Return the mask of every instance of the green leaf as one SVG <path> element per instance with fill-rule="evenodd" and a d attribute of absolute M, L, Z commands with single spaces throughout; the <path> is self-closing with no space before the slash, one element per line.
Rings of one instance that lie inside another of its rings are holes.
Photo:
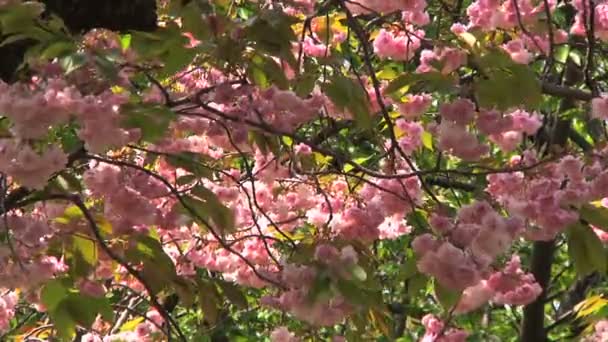
<path fill-rule="evenodd" d="M 376 291 L 370 290 L 352 281 L 344 279 L 338 279 L 335 285 L 338 291 L 350 302 L 364 306 L 369 307 L 383 303 L 382 302 L 382 296 L 380 292 Z"/>
<path fill-rule="evenodd" d="M 423 146 L 429 150 L 433 151 L 433 139 L 432 134 L 427 131 L 424 131 L 422 134 L 422 140 Z"/>
<path fill-rule="evenodd" d="M 181 304 L 185 307 L 191 307 L 194 303 L 196 296 L 196 288 L 194 284 L 189 280 L 185 278 L 177 276 L 173 281 L 175 290 L 178 295 L 180 299 Z"/>
<path fill-rule="evenodd" d="M 120 40 L 121 48 L 124 52 L 125 51 L 130 47 L 132 38 L 131 34 L 123 34 L 125 35 L 121 35 Z"/>
<path fill-rule="evenodd" d="M 338 109 L 343 110 L 347 109 L 354 117 L 354 119 L 358 127 L 362 129 L 371 129 L 372 123 L 369 111 L 369 103 L 366 92 L 364 90 L 361 85 L 354 80 L 340 75 L 334 75 L 330 80 L 330 82 L 322 85 L 322 89 Z"/>
<path fill-rule="evenodd" d="M 183 153 L 167 155 L 165 158 L 168 163 L 174 167 L 183 169 L 191 173 L 196 176 L 207 178 L 212 178 L 212 172 L 210 168 L 205 166 L 205 162 L 202 158 L 201 155 L 189 152 L 183 152 Z"/>
<path fill-rule="evenodd" d="M 214 325 L 217 321 L 219 314 L 220 301 L 218 297 L 218 293 L 216 288 L 214 284 L 204 280 L 200 280 L 198 283 L 198 298 L 199 304 L 204 314 L 204 318 L 207 322 Z"/>
<path fill-rule="evenodd" d="M 98 314 L 101 314 L 104 319 L 110 321 L 113 319 L 113 313 L 112 308 L 107 298 L 101 297 L 100 298 L 92 297 L 79 293 L 72 293 L 58 305 L 56 312 L 60 312 L 60 318 L 65 319 L 62 314 L 67 314 L 72 321 L 89 329 L 94 322 Z"/>
<path fill-rule="evenodd" d="M 542 99 L 542 95 L 541 86 L 533 70 L 527 66 L 513 62 L 505 52 L 498 50 L 494 50 L 478 58 L 478 63 L 482 70 L 483 74 L 483 78 L 477 80 L 474 86 L 476 96 L 481 107 L 488 108 L 496 108 L 500 110 L 505 110 L 522 105 L 529 109 L 537 109 Z"/>
<path fill-rule="evenodd" d="M 417 272 L 414 276 L 407 280 L 407 289 L 408 295 L 412 296 L 416 296 L 420 290 L 424 289 L 426 286 L 428 282 L 428 277 L 423 274 Z"/>
<path fill-rule="evenodd" d="M 587 275 L 595 271 L 606 273 L 608 265 L 608 256 L 601 241 L 591 228 L 582 224 L 578 223 L 569 227 L 566 232 L 568 248 L 568 252 L 580 277 Z"/>
<path fill-rule="evenodd" d="M 66 75 L 71 73 L 76 70 L 85 65 L 87 61 L 87 58 L 84 53 L 76 53 L 64 57 L 59 59 L 59 63 L 64 70 Z"/>
<path fill-rule="evenodd" d="M 40 3 L 32 1 L 28 1 L 3 8 L 3 10 L 0 14 L 0 23 L 2 34 L 5 35 L 13 33 L 18 33 L 26 31 L 35 25 L 36 19 L 44 12 L 44 6 Z"/>
<path fill-rule="evenodd" d="M 446 288 L 439 283 L 439 282 L 435 280 L 434 285 L 434 291 L 436 296 L 438 300 L 446 310 L 449 310 L 455 306 L 458 302 L 461 296 L 461 292 L 455 291 L 451 289 Z"/>
<path fill-rule="evenodd" d="M 64 56 L 70 53 L 75 52 L 76 48 L 74 42 L 68 41 L 56 41 L 47 46 L 43 51 L 40 56 L 41 59 L 51 59 Z"/>
<path fill-rule="evenodd" d="M 89 328 L 93 323 L 99 314 L 107 321 L 112 321 L 114 314 L 108 298 L 102 297 L 98 298 L 85 295 L 80 293 L 76 290 L 71 288 L 68 279 L 55 279 L 48 282 L 41 291 L 41 301 L 45 306 L 50 317 L 55 327 L 61 336 L 65 339 L 70 339 L 75 333 L 76 324 Z"/>
<path fill-rule="evenodd" d="M 222 281 L 217 281 L 218 284 L 223 294 L 227 297 L 229 301 L 237 307 L 241 309 L 245 309 L 249 306 L 246 298 L 241 290 L 233 283 Z"/>
<path fill-rule="evenodd" d="M 122 114 L 124 115 L 123 122 L 124 125 L 129 128 L 140 128 L 142 139 L 149 142 L 154 142 L 163 137 L 167 132 L 169 125 L 176 117 L 175 113 L 166 107 L 158 105 L 138 104 L 123 106 Z"/>
<path fill-rule="evenodd" d="M 355 279 L 362 282 L 366 280 L 367 278 L 367 274 L 366 272 L 361 266 L 357 265 L 353 265 L 350 271 L 351 274 L 354 278 Z"/>
<path fill-rule="evenodd" d="M 78 277 L 87 277 L 96 267 L 98 258 L 97 251 L 97 247 L 95 241 L 91 239 L 77 235 L 72 236 L 71 245 L 67 246 L 70 253 L 67 254 L 70 267 L 69 270 L 69 274 Z"/>
<path fill-rule="evenodd" d="M 281 66 L 274 60 L 268 56 L 256 55 L 252 59 L 248 72 L 254 83 L 263 88 L 267 88 L 272 84 L 276 85 L 280 89 L 288 89 L 289 83 Z"/>
<path fill-rule="evenodd" d="M 182 20 L 182 27 L 185 32 L 189 32 L 196 38 L 200 40 L 204 40 L 209 38 L 211 34 L 209 25 L 203 21 L 202 10 L 196 2 L 193 1 L 184 6 L 180 13 Z"/>
<path fill-rule="evenodd" d="M 67 341 L 71 341 L 76 332 L 76 322 L 67 307 L 63 304 L 55 310 L 47 312 L 53 323 L 56 330 L 63 340 Z"/>
<path fill-rule="evenodd" d="M 358 286 L 354 283 L 345 279 L 338 279 L 335 285 L 340 293 L 350 302 L 357 304 L 364 305 L 366 306 L 370 304 L 368 301 L 369 299 Z"/>
<path fill-rule="evenodd" d="M 84 215 L 80 208 L 74 205 L 67 207 L 62 215 L 54 219 L 53 221 L 62 224 L 68 224 L 75 220 L 76 220 L 80 219 L 84 217 Z"/>
<path fill-rule="evenodd" d="M 429 92 L 440 92 L 442 93 L 449 92 L 455 88 L 455 77 L 448 75 L 444 75 L 439 72 L 433 72 L 421 73 L 405 73 L 399 76 L 389 83 L 383 91 L 387 94 L 397 93 L 406 87 L 414 92 L 426 91 Z"/>
<path fill-rule="evenodd" d="M 181 186 L 193 183 L 194 182 L 198 179 L 196 176 L 192 175 L 184 175 L 184 176 L 177 177 L 176 184 Z"/>
<path fill-rule="evenodd" d="M 580 218 L 595 227 L 603 230 L 608 231 L 608 208 L 601 207 L 595 206 L 588 204 L 584 204 L 581 208 L 579 212 Z"/>
<path fill-rule="evenodd" d="M 317 74 L 313 72 L 304 72 L 306 73 L 299 74 L 293 81 L 294 92 L 300 97 L 305 97 L 309 95 L 313 90 L 315 85 L 318 78 Z"/>
<path fill-rule="evenodd" d="M 298 39 L 290 26 L 295 22 L 293 18 L 288 16 L 282 11 L 274 9 L 272 10 L 264 10 L 257 16 L 250 20 L 245 31 L 245 36 L 255 43 L 256 47 L 275 56 L 282 57 L 288 61 L 293 67 L 295 60 L 291 51 L 291 42 Z"/>
<path fill-rule="evenodd" d="M 185 45 L 186 42 L 182 42 L 177 44 L 170 49 L 164 54 L 160 57 L 164 65 L 159 75 L 161 77 L 167 77 L 173 75 L 188 66 L 193 60 L 197 53 L 197 50 L 192 48 L 186 48 Z"/>
<path fill-rule="evenodd" d="M 48 311 L 55 311 L 60 302 L 64 300 L 69 294 L 69 288 L 67 285 L 65 280 L 59 279 L 53 279 L 48 282 L 43 288 L 40 295 L 41 301 L 44 305 Z"/>
<path fill-rule="evenodd" d="M 222 233 L 227 233 L 235 231 L 235 219 L 234 212 L 229 208 L 222 204 L 221 202 L 213 192 L 204 187 L 199 185 L 191 189 L 191 193 L 204 201 L 201 203 L 197 203 L 199 207 L 204 205 L 205 209 L 203 211 L 207 213 L 216 226 L 220 229 Z"/>
<path fill-rule="evenodd" d="M 555 52 L 555 60 L 559 62 L 560 63 L 566 63 L 566 61 L 568 57 L 570 49 L 569 45 L 562 45 L 558 47 L 557 48 Z"/>
<path fill-rule="evenodd" d="M 415 258 L 408 258 L 404 263 L 402 266 L 402 270 L 400 274 L 404 281 L 405 280 L 409 279 L 414 276 L 418 273 L 418 271 Z"/>
<path fill-rule="evenodd" d="M 175 267 L 172 260 L 164 251 L 159 241 L 149 236 L 137 236 L 133 247 L 128 250 L 126 254 L 128 260 L 137 263 L 143 263 L 143 268 L 140 274 L 152 288 L 153 292 L 157 293 L 170 286 L 177 277 Z"/>
<path fill-rule="evenodd" d="M 74 252 L 79 254 L 89 265 L 94 266 L 97 264 L 98 257 L 97 252 L 97 247 L 95 241 L 91 239 L 84 238 L 78 235 L 74 235 L 72 241 L 73 249 L 74 247 Z"/>
<path fill-rule="evenodd" d="M 203 225 L 208 223 L 209 215 L 210 215 L 208 211 L 209 209 L 207 205 L 202 201 L 190 196 L 184 195 L 182 198 L 182 213 L 192 218 L 196 222 Z M 205 228 L 211 228 L 210 226 Z"/>
<path fill-rule="evenodd" d="M 373 158 L 373 155 L 370 155 L 366 157 L 362 157 L 353 159 L 353 162 L 359 165 L 362 165 L 368 161 L 372 158 Z M 354 166 L 351 164 L 345 164 L 343 168 L 343 170 L 346 174 L 347 173 L 353 170 Z"/>
<path fill-rule="evenodd" d="M 320 274 L 316 276 L 316 277 L 311 288 L 310 289 L 307 296 L 307 300 L 311 303 L 313 303 L 318 300 L 325 300 L 331 296 L 331 279 L 325 274 Z"/>

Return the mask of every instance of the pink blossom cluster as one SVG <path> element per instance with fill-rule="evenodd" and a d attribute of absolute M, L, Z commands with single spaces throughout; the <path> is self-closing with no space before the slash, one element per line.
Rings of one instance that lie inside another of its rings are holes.
<path fill-rule="evenodd" d="M 527 25 L 532 25 L 542 18 L 546 11 L 544 2 L 538 2 L 531 0 L 518 0 L 515 4 L 515 0 L 477 0 L 467 8 L 467 12 L 471 27 L 478 27 L 485 30 L 493 30 L 497 28 L 508 29 L 518 27 L 521 19 L 522 24 Z M 558 1 L 552 0 L 548 1 L 550 11 L 554 11 Z"/>
<path fill-rule="evenodd" d="M 513 241 L 523 229 L 523 221 L 516 218 L 507 218 L 500 215 L 486 202 L 476 202 L 461 208 L 455 221 L 445 217 L 436 215 L 432 217 L 430 222 L 432 226 L 442 237 L 438 238 L 429 233 L 418 236 L 411 245 L 419 258 L 417 266 L 422 273 L 433 275 L 444 287 L 461 290 L 479 283 L 485 273 L 496 257 L 507 251 Z"/>
<path fill-rule="evenodd" d="M 522 33 L 520 36 L 528 50 L 545 55 L 550 55 L 551 40 L 548 32 L 543 32 L 527 35 Z M 562 44 L 567 43 L 568 39 L 568 33 L 561 29 L 554 29 L 553 36 L 553 42 L 554 46 Z"/>
<path fill-rule="evenodd" d="M 431 314 L 426 314 L 422 319 L 422 323 L 425 328 L 425 333 L 423 337 L 418 341 L 423 342 L 465 342 L 469 334 L 469 333 L 463 330 L 452 328 L 446 329 L 445 323 L 433 315 Z"/>
<path fill-rule="evenodd" d="M 598 228 L 594 226 L 591 226 L 594 232 L 603 243 L 608 243 L 608 231 Z"/>
<path fill-rule="evenodd" d="M 522 270 L 519 256 L 513 255 L 502 271 L 494 272 L 486 279 L 482 280 L 477 284 L 465 289 L 455 309 L 455 313 L 462 314 L 472 311 L 480 307 L 490 300 L 498 304 L 521 305 L 526 305 L 532 302 L 542 293 L 542 289 L 532 274 L 526 273 Z"/>
<path fill-rule="evenodd" d="M 417 122 L 413 121 L 408 121 L 401 119 L 396 121 L 395 126 L 403 133 L 403 137 L 399 138 L 398 143 L 401 148 L 405 154 L 410 155 L 415 151 L 422 146 L 422 135 L 424 130 L 421 124 Z"/>
<path fill-rule="evenodd" d="M 571 156 L 567 156 L 556 162 L 540 167 L 537 172 L 527 174 L 519 172 L 489 175 L 487 191 L 507 209 L 510 213 L 529 221 L 531 227 L 525 232 L 528 238 L 536 240 L 548 240 L 552 239 L 571 224 L 577 222 L 579 217 L 576 208 L 583 204 L 605 197 L 608 181 L 608 172 L 603 169 L 599 161 L 586 165 L 578 158 Z M 537 161 L 532 153 L 528 153 L 515 165 L 532 165 Z"/>
<path fill-rule="evenodd" d="M 407 94 L 404 101 L 396 104 L 400 114 L 406 119 L 412 120 L 418 118 L 427 111 L 430 107 L 432 103 L 432 98 L 430 94 L 424 93 L 419 94 Z"/>
<path fill-rule="evenodd" d="M 291 131 L 300 125 L 316 117 L 327 100 L 325 96 L 316 91 L 313 92 L 312 97 L 305 99 L 299 97 L 292 90 L 282 90 L 274 86 L 264 90 L 258 89 L 251 86 L 235 86 L 225 82 L 221 82 L 213 86 L 214 91 L 206 94 L 206 100 L 213 102 L 210 110 L 199 109 L 201 116 L 209 118 L 207 122 L 212 121 L 221 111 L 226 116 L 247 120 L 285 131 Z M 231 122 L 226 122 L 224 126 L 217 123 L 207 126 L 213 130 L 207 134 L 218 137 L 222 135 L 225 142 L 230 142 L 226 133 L 226 129 L 232 131 L 232 141 L 240 144 L 247 145 L 248 132 L 251 127 L 241 123 Z M 226 118 L 220 118 L 223 122 Z"/>
<path fill-rule="evenodd" d="M 146 313 L 145 320 L 136 326 L 133 331 L 121 331 L 121 332 L 104 336 L 96 332 L 92 332 L 85 334 L 81 337 L 81 342 L 153 342 L 161 340 L 163 335 L 159 328 L 162 327 L 163 319 L 155 309 Z"/>
<path fill-rule="evenodd" d="M 0 141 L 0 171 L 11 176 L 13 180 L 26 187 L 36 189 L 43 189 L 51 176 L 65 167 L 68 161 L 67 156 L 58 146 L 52 146 L 38 154 L 29 144 L 20 144 L 16 141 L 12 139 L 4 139 Z"/>
<path fill-rule="evenodd" d="M 17 304 L 18 300 L 18 296 L 16 292 L 10 291 L 2 290 L 3 293 L 0 297 L 0 331 L 6 331 L 10 326 L 10 320 L 14 317 L 15 313 L 15 308 Z"/>
<path fill-rule="evenodd" d="M 596 97 L 591 100 L 591 117 L 603 120 L 608 120 L 608 97 L 606 96 L 602 96 L 600 97 Z"/>
<path fill-rule="evenodd" d="M 467 129 L 468 125 L 474 122 L 479 132 L 488 136 L 490 141 L 494 142 L 503 152 L 511 152 L 522 142 L 524 135 L 534 135 L 542 127 L 542 122 L 538 114 L 528 112 L 518 109 L 505 114 L 495 110 L 481 109 L 475 116 L 475 105 L 467 99 L 459 99 L 453 102 L 441 105 L 439 110 L 442 120 L 437 129 L 439 137 L 439 148 L 449 152 L 465 160 L 475 160 L 488 152 L 490 148 L 479 141 L 477 136 Z"/>
<path fill-rule="evenodd" d="M 499 112 L 490 110 L 480 112 L 477 122 L 477 126 L 481 132 L 489 135 L 490 140 L 497 144 L 503 152 L 511 152 L 523 141 L 523 133 L 531 137 L 541 128 L 542 122 L 537 113 L 529 113 L 522 110 L 516 110 L 503 116 Z"/>
<path fill-rule="evenodd" d="M 521 39 L 514 39 L 502 45 L 502 48 L 510 55 L 511 59 L 517 63 L 522 64 L 527 64 L 532 61 L 533 57 L 532 52 L 528 51 L 524 43 Z"/>
<path fill-rule="evenodd" d="M 73 98 L 80 96 L 75 88 L 68 87 L 64 81 L 55 79 L 48 82 L 43 90 L 33 92 L 26 84 L 19 83 L 12 85 L 0 82 L 0 113 L 10 119 L 13 125 L 11 129 L 15 136 L 25 139 L 33 139 L 40 138 L 46 135 L 51 126 L 65 123 L 68 121 L 70 114 L 78 110 L 77 105 Z"/>
<path fill-rule="evenodd" d="M 448 151 L 452 154 L 465 160 L 475 160 L 489 152 L 489 147 L 481 143 L 475 134 L 467 130 L 467 125 L 472 122 L 475 112 L 475 106 L 469 99 L 459 99 L 451 103 L 447 103 L 440 106 L 439 110 L 442 120 L 436 130 L 438 137 L 438 148 L 444 151 Z"/>
<path fill-rule="evenodd" d="M 137 139 L 138 135 L 136 130 L 126 130 L 121 127 L 121 118 L 119 114 L 120 105 L 124 104 L 128 99 L 123 95 L 113 94 L 107 91 L 99 95 L 88 95 L 84 96 L 76 89 L 63 80 L 54 78 L 44 82 L 37 80 L 31 84 L 16 83 L 9 85 L 0 82 L 0 112 L 11 120 L 13 132 L 18 139 L 40 139 L 47 135 L 49 127 L 65 123 L 71 118 L 75 118 L 81 126 L 77 135 L 84 141 L 87 149 L 93 152 L 103 152 L 110 147 L 120 147 Z"/>
<path fill-rule="evenodd" d="M 421 47 L 421 39 L 424 38 L 424 31 L 420 30 L 416 30 L 411 26 L 406 26 L 406 31 L 390 31 L 385 29 L 381 29 L 373 42 L 374 52 L 378 57 L 385 59 L 392 59 L 398 61 L 405 61 L 410 60 Z"/>
<path fill-rule="evenodd" d="M 459 34 L 469 29 L 474 29 L 478 28 L 487 31 L 498 29 L 510 29 L 523 26 L 527 33 L 521 33 L 502 46 L 516 63 L 527 64 L 533 59 L 532 51 L 543 54 L 549 54 L 551 45 L 567 43 L 569 33 L 556 27 L 551 27 L 551 35 L 544 19 L 546 13 L 545 2 L 538 2 L 531 0 L 476 0 L 467 9 L 469 23 L 467 27 L 459 24 L 453 28 L 453 32 Z M 556 9 L 557 1 L 551 0 L 546 2 L 550 14 Z"/>
<path fill-rule="evenodd" d="M 231 246 L 232 251 L 227 250 L 217 243 L 213 243 L 213 237 L 207 236 L 208 241 L 206 246 L 191 250 L 187 256 L 189 261 L 195 266 L 213 271 L 222 272 L 226 279 L 242 285 L 259 288 L 269 285 L 265 280 L 260 278 L 242 257 L 255 266 L 256 271 L 266 274 L 271 274 L 276 272 L 276 266 L 270 256 L 271 253 L 276 254 L 276 252 L 272 247 L 272 241 L 259 238 L 252 238 L 244 239 L 236 243 Z M 233 238 L 238 239 L 238 234 Z"/>
<path fill-rule="evenodd" d="M 583 337 L 581 341 L 586 342 L 602 342 L 608 340 L 608 320 L 604 319 L 595 323 L 593 332 L 590 335 Z"/>
<path fill-rule="evenodd" d="M 587 36 L 586 21 L 588 24 L 591 13 L 591 9 L 588 1 L 580 0 L 574 0 L 571 4 L 576 8 L 577 12 L 574 23 L 569 31 L 574 35 L 586 37 Z M 594 3 L 594 31 L 595 37 L 603 41 L 608 40 L 608 2 L 604 1 L 599 1 Z"/>
<path fill-rule="evenodd" d="M 420 25 L 426 25 L 429 21 L 428 13 L 424 11 L 427 5 L 426 0 L 360 0 L 347 3 L 348 9 L 354 14 L 359 14 L 373 12 L 378 12 L 387 14 L 393 12 L 402 11 L 404 20 L 409 23 Z"/>
<path fill-rule="evenodd" d="M 403 179 L 384 179 L 370 180 L 371 184 L 366 184 L 361 188 L 359 195 L 367 204 L 363 207 L 347 204 L 344 208 L 334 213 L 334 218 L 330 225 L 333 231 L 342 238 L 349 240 L 358 240 L 364 242 L 371 242 L 382 236 L 394 238 L 409 232 L 407 225 L 403 225 L 401 218 L 408 214 L 421 201 L 422 193 L 420 183 L 416 175 Z M 402 170 L 410 170 L 406 168 Z"/>
<path fill-rule="evenodd" d="M 272 331 L 270 336 L 271 342 L 298 342 L 301 340 L 294 335 L 294 334 L 289 331 L 287 327 L 281 326 L 282 327 L 278 327 Z"/>
<path fill-rule="evenodd" d="M 289 312 L 297 318 L 318 326 L 329 326 L 337 324 L 352 312 L 353 308 L 340 293 L 335 293 L 328 298 L 316 298 L 312 303 L 309 296 L 316 278 L 320 276 L 327 276 L 331 282 L 341 279 L 348 279 L 352 277 L 350 271 L 358 263 L 358 255 L 352 246 L 345 246 L 340 249 L 328 244 L 320 244 L 315 248 L 314 259 L 320 266 L 313 266 L 288 264 L 284 266 L 280 276 L 280 281 L 288 289 L 277 296 L 268 296 L 263 298 L 263 304 Z"/>
<path fill-rule="evenodd" d="M 48 244 L 55 238 L 57 231 L 52 222 L 58 215 L 63 214 L 63 206 L 48 205 L 36 205 L 31 212 L 14 211 L 6 215 L 0 224 L 0 229 L 11 232 L 11 243 L 12 247 L 6 244 L 0 247 L 0 288 L 14 289 L 18 288 L 25 292 L 36 290 L 39 285 L 55 276 L 67 271 L 68 267 L 65 263 L 63 257 L 50 255 L 46 255 Z"/>
<path fill-rule="evenodd" d="M 36 256 L 23 251 L 19 256 L 19 260 L 15 260 L 15 258 L 7 248 L 0 250 L 0 264 L 4 267 L 0 272 L 2 279 L 2 286 L 8 288 L 19 288 L 23 290 L 33 290 L 42 284 L 55 276 L 66 272 L 69 268 L 62 258 L 58 258 L 54 256 Z M 22 246 L 21 249 L 26 249 L 26 246 Z"/>
<path fill-rule="evenodd" d="M 433 71 L 437 71 L 443 74 L 449 74 L 456 70 L 467 62 L 467 53 L 464 51 L 457 48 L 444 47 L 442 48 L 436 48 L 433 50 L 426 49 L 421 51 L 420 58 L 420 63 L 416 70 L 417 72 L 422 73 Z M 436 65 L 441 66 L 438 71 Z"/>
<path fill-rule="evenodd" d="M 311 57 L 325 57 L 330 55 L 331 51 L 327 45 L 321 42 L 318 42 L 318 38 L 314 37 L 306 36 L 302 42 L 303 52 L 307 55 Z"/>
<path fill-rule="evenodd" d="M 493 301 L 500 304 L 519 305 L 526 305 L 532 302 L 542 293 L 542 289 L 535 279 L 533 275 L 529 273 L 525 273 L 521 268 L 520 258 L 515 255 L 506 265 L 502 272 L 494 272 L 488 279 L 488 286 L 495 291 Z"/>
<path fill-rule="evenodd" d="M 294 266 L 286 265 L 283 271 L 281 279 L 288 286 L 288 290 L 284 291 L 278 296 L 267 296 L 262 298 L 261 303 L 264 305 L 282 310 L 288 312 L 296 318 L 307 322 L 316 326 L 331 326 L 340 323 L 342 320 L 353 312 L 352 305 L 347 302 L 345 298 L 338 294 L 324 298 L 317 298 L 312 304 L 308 297 L 317 273 L 313 268 L 306 266 Z"/>
<path fill-rule="evenodd" d="M 149 226 L 164 224 L 163 213 L 155 206 L 155 200 L 161 197 L 168 196 L 169 192 L 163 184 L 140 171 L 136 173 L 129 170 L 122 169 L 116 166 L 103 163 L 99 163 L 83 174 L 83 179 L 91 195 L 104 200 L 104 216 L 112 225 L 113 233 L 117 235 L 138 232 L 146 232 Z"/>
<path fill-rule="evenodd" d="M 379 233 L 379 239 L 396 239 L 404 235 L 410 234 L 412 227 L 408 223 L 406 219 L 400 214 L 396 214 L 386 218 L 382 224 L 378 227 Z"/>

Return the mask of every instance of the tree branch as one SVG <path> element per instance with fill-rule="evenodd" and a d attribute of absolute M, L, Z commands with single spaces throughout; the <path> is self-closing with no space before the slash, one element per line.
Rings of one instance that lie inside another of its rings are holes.
<path fill-rule="evenodd" d="M 531 265 L 531 272 L 534 276 L 536 280 L 543 289 L 542 293 L 535 301 L 524 308 L 524 316 L 522 324 L 521 335 L 520 341 L 525 342 L 542 342 L 547 341 L 546 331 L 544 327 L 544 305 L 551 274 L 551 266 L 553 262 L 555 241 L 539 241 L 534 243 L 533 247 Z"/>

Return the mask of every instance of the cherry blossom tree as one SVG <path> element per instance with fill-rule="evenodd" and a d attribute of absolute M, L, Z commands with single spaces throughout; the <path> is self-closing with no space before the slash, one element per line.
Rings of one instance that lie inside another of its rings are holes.
<path fill-rule="evenodd" d="M 493 341 L 608 340 L 608 158 L 606 122 L 608 118 L 608 2 L 601 0 L 273 0 L 109 1 L 98 7 L 82 0 L 40 1 L 0 0 L 1 61 L 0 119 L 0 339 L 26 341 L 421 341 L 426 342 Z"/>

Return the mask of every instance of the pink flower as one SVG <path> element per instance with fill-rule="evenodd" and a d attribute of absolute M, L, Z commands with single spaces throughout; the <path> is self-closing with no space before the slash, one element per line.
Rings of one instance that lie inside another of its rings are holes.
<path fill-rule="evenodd" d="M 67 156 L 58 146 L 52 146 L 40 154 L 36 153 L 28 144 L 18 144 L 14 141 L 5 141 L 0 143 L 0 171 L 7 173 L 24 186 L 35 189 L 42 189 L 47 183 L 49 178 L 55 173 L 63 169 L 67 163 Z"/>
<path fill-rule="evenodd" d="M 325 44 L 321 43 L 316 43 L 312 37 L 306 36 L 302 42 L 303 46 L 303 52 L 307 55 L 313 57 L 324 57 L 330 55 L 331 51 Z"/>
<path fill-rule="evenodd" d="M 428 110 L 431 105 L 432 97 L 428 94 L 422 93 L 420 94 L 410 94 L 406 95 L 405 102 L 396 104 L 400 113 L 407 119 L 414 119 L 422 115 Z"/>
<path fill-rule="evenodd" d="M 441 320 L 430 314 L 426 314 L 422 319 L 422 323 L 426 330 L 424 335 L 420 341 L 421 342 L 464 342 L 469 334 L 462 330 L 451 328 L 444 331 L 444 324 Z"/>
<path fill-rule="evenodd" d="M 608 243 L 608 232 L 606 231 L 593 226 L 591 226 L 593 230 L 600 240 L 604 243 Z"/>
<path fill-rule="evenodd" d="M 488 286 L 495 291 L 495 295 L 493 301 L 500 304 L 521 305 L 526 305 L 532 302 L 542 293 L 542 289 L 532 274 L 526 273 L 521 270 L 519 257 L 514 255 L 510 261 L 505 266 L 503 271 L 492 274 L 488 280 Z"/>
<path fill-rule="evenodd" d="M 381 29 L 373 43 L 374 51 L 380 58 L 391 59 L 399 61 L 406 61 L 412 58 L 421 45 L 420 37 L 424 36 L 424 32 L 420 30 L 416 31 L 415 35 L 408 32 L 398 32 L 396 33 Z"/>
<path fill-rule="evenodd" d="M 479 284 L 466 288 L 463 293 L 454 311 L 454 312 L 458 314 L 462 314 L 467 313 L 476 309 L 482 306 L 490 300 L 494 295 L 494 291 L 490 288 L 485 280 L 482 280 Z"/>
<path fill-rule="evenodd" d="M 591 102 L 591 117 L 604 120 L 608 119 L 608 97 L 597 97 L 592 99 Z"/>
<path fill-rule="evenodd" d="M 474 103 L 467 99 L 460 98 L 450 103 L 445 103 L 440 106 L 439 112 L 443 119 L 449 120 L 461 125 L 465 125 L 469 123 L 473 120 L 475 113 L 475 107 Z"/>
<path fill-rule="evenodd" d="M 527 64 L 531 61 L 533 57 L 531 53 L 525 49 L 523 42 L 519 39 L 515 39 L 510 41 L 502 46 L 502 47 L 511 57 L 516 63 Z"/>
<path fill-rule="evenodd" d="M 513 129 L 527 134 L 528 135 L 534 135 L 542 125 L 542 121 L 537 113 L 529 113 L 522 110 L 517 110 L 510 113 L 509 115 L 511 118 Z"/>

